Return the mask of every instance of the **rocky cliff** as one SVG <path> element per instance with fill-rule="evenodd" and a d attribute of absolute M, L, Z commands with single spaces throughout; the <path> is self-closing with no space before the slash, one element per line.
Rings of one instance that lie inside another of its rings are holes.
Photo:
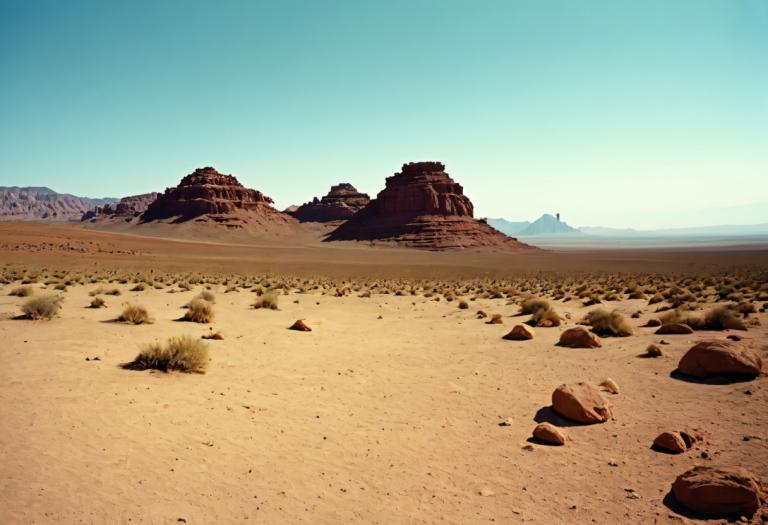
<path fill-rule="evenodd" d="M 156 192 L 151 192 L 146 194 L 124 197 L 120 201 L 102 206 L 97 206 L 93 209 L 86 212 L 81 219 L 83 221 L 92 220 L 96 220 L 104 218 L 118 218 L 131 219 L 140 215 L 146 211 L 148 207 L 160 194 Z"/>
<path fill-rule="evenodd" d="M 352 185 L 348 183 L 342 183 L 331 187 L 329 193 L 320 199 L 316 198 L 295 209 L 287 212 L 302 222 L 325 222 L 341 220 L 345 220 L 351 217 L 369 203 L 370 199 L 368 195 L 360 192 Z"/>
<path fill-rule="evenodd" d="M 68 194 L 60 194 L 46 187 L 0 187 L 0 220 L 35 220 L 62 221 L 79 220 L 84 213 L 96 206 L 100 206 L 115 202 L 117 199 L 106 198 L 96 199 L 75 196 Z"/>
<path fill-rule="evenodd" d="M 508 237 L 485 223 L 473 217 L 473 206 L 469 198 L 464 195 L 462 186 L 454 181 L 445 171 L 445 166 L 439 162 L 417 162 L 403 165 L 401 171 L 386 179 L 385 188 L 363 209 L 331 233 L 326 240 L 383 241 L 400 245 L 435 250 L 474 248 L 490 248 L 513 251 L 531 248 L 513 238 Z"/>

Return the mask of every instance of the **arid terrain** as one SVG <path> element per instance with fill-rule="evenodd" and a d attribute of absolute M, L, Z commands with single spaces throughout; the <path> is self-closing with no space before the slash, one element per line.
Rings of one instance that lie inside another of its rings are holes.
<path fill-rule="evenodd" d="M 198 242 L 97 231 L 71 225 L 1 223 L 0 228 L 0 332 L 3 366 L 0 370 L 0 522 L 5 523 L 621 523 L 680 523 L 705 518 L 681 506 L 669 492 L 675 478 L 696 465 L 742 467 L 764 483 L 768 478 L 768 397 L 764 374 L 751 380 L 700 380 L 677 372 L 679 359 L 698 342 L 740 336 L 737 344 L 767 360 L 768 251 L 759 249 L 547 251 L 516 253 L 467 251 L 444 253 L 321 241 L 316 237 L 265 237 L 250 244 Z M 138 352 L 176 336 L 200 337 L 217 333 L 222 337 L 208 341 L 204 373 L 136 369 Z M 554 389 L 581 381 L 599 389 L 612 414 L 602 424 L 578 425 L 552 410 Z M 596 309 L 614 310 L 632 336 L 614 337 L 602 332 L 600 348 L 559 347 L 560 336 Z M 658 335 L 647 322 L 667 316 L 701 316 L 718 308 L 731 312 L 746 331 L 701 325 L 689 334 Z M 532 340 L 503 340 L 513 327 L 539 315 L 519 312 L 540 299 L 560 326 L 534 326 Z M 689 450 L 675 456 L 651 447 L 661 432 L 682 430 L 701 437 Z M 21 310 L 31 298 L 62 297 L 50 319 L 31 320 Z M 540 422 L 551 422 L 566 438 L 565 446 L 551 446 L 531 437 Z M 198 295 L 213 318 L 201 323 L 180 321 Z M 127 304 L 145 308 L 149 323 L 117 321 Z M 662 351 L 659 358 L 642 357 L 652 343 Z M 746 520 L 761 523 L 768 514 L 760 509 Z M 287 329 L 302 319 L 311 332 Z M 89 307 L 99 297 L 106 307 Z"/>

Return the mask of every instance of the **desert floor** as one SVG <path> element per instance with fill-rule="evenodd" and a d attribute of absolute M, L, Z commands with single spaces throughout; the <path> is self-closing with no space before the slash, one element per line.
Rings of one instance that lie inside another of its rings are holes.
<path fill-rule="evenodd" d="M 179 322 L 184 306 L 203 286 L 179 293 L 151 289 L 135 293 L 124 283 L 121 297 L 106 296 L 108 309 L 87 309 L 93 284 L 69 286 L 60 315 L 51 321 L 16 320 L 23 298 L 7 296 L 14 283 L 0 286 L 0 523 L 381 523 L 678 523 L 690 519 L 667 496 L 674 477 L 697 464 L 742 466 L 768 480 L 768 393 L 764 376 L 750 382 L 717 385 L 689 382 L 671 377 L 681 355 L 699 339 L 726 337 L 728 331 L 665 336 L 664 358 L 638 358 L 648 344 L 660 342 L 652 328 L 640 328 L 655 312 L 644 300 L 622 300 L 610 304 L 627 315 L 642 309 L 634 337 L 603 339 L 603 349 L 571 349 L 554 346 L 562 330 L 575 324 L 590 309 L 577 302 L 553 303 L 569 320 L 560 328 L 538 328 L 533 341 L 513 342 L 500 338 L 525 317 L 515 317 L 518 307 L 502 299 L 477 299 L 465 310 L 421 296 L 374 295 L 370 298 L 293 292 L 280 298 L 279 311 L 251 309 L 254 294 L 245 289 L 231 294 L 214 285 L 216 320 L 210 325 Z M 242 272 L 278 270 L 355 277 L 384 274 L 427 277 L 509 273 L 574 268 L 664 271 L 724 269 L 737 264 L 765 265 L 766 251 L 536 254 L 516 256 L 461 254 L 450 260 L 444 254 L 352 247 L 329 253 L 321 246 L 230 247 L 130 238 L 67 227 L 0 226 L 0 263 L 9 267 L 152 268 Z M 211 329 L 222 332 L 224 340 L 210 341 L 211 361 L 206 375 L 124 370 L 119 365 L 132 359 L 142 344 L 178 335 L 202 336 Z M 622 389 L 610 397 L 615 419 L 600 425 L 572 426 L 551 413 L 551 392 L 562 383 L 583 381 L 597 384 L 610 376 Z M 652 451 L 651 442 L 662 430 L 695 427 L 706 438 L 689 453 L 674 456 Z M 537 420 L 561 424 L 570 439 L 564 447 L 545 446 L 528 441 Z M 156 322 L 137 326 L 112 323 L 126 301 L 145 305 Z M 742 333 L 745 343 L 768 357 L 768 314 L 753 315 L 762 324 Z M 503 325 L 489 325 L 474 316 L 478 309 L 503 315 Z M 304 319 L 314 330 L 306 334 L 286 329 L 297 319 Z"/>

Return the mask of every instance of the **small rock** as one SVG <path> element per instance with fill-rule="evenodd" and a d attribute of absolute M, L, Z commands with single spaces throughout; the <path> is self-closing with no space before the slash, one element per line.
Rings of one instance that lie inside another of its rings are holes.
<path fill-rule="evenodd" d="M 535 333 L 533 329 L 526 325 L 522 324 L 518 324 L 507 334 L 502 339 L 509 340 L 519 341 L 526 340 L 530 340 L 534 338 Z"/>
<path fill-rule="evenodd" d="M 547 422 L 544 422 L 537 425 L 534 429 L 532 434 L 535 439 L 547 443 L 560 446 L 565 444 L 566 440 L 565 434 L 559 429 L 553 425 Z"/>
<path fill-rule="evenodd" d="M 289 328 L 290 330 L 308 332 L 312 331 L 312 329 L 303 321 L 305 320 L 298 320 L 294 322 L 294 324 L 290 327 Z"/>
<path fill-rule="evenodd" d="M 620 391 L 619 387 L 615 381 L 610 378 L 606 378 L 605 380 L 600 383 L 600 386 L 604 387 L 607 391 L 613 394 L 618 395 Z"/>
<path fill-rule="evenodd" d="M 658 346 L 654 344 L 650 344 L 646 349 L 644 356 L 652 358 L 660 357 L 664 355 L 662 351 Z"/>

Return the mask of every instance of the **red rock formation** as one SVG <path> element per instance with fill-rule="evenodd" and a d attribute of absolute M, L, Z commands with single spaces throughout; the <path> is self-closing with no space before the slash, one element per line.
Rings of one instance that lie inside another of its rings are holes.
<path fill-rule="evenodd" d="M 222 174 L 210 166 L 196 170 L 192 174 L 185 176 L 177 187 L 169 188 L 154 201 L 141 216 L 141 223 L 156 221 L 183 223 L 191 220 L 221 224 L 233 229 L 241 228 L 254 224 L 260 226 L 293 224 L 293 219 L 273 208 L 271 199 L 258 191 L 244 187 L 234 176 Z"/>
<path fill-rule="evenodd" d="M 347 182 L 332 186 L 328 194 L 321 199 L 315 198 L 294 210 L 287 212 L 302 222 L 325 222 L 348 219 L 368 204 L 370 200 L 368 195 L 360 192 L 352 185 Z"/>
<path fill-rule="evenodd" d="M 160 194 L 156 192 L 152 192 L 144 194 L 131 196 L 122 198 L 119 202 L 102 206 L 98 206 L 82 215 L 82 221 L 102 219 L 103 218 L 120 218 L 129 219 L 140 216 L 148 207 Z"/>
<path fill-rule="evenodd" d="M 474 219 L 472 202 L 463 194 L 463 187 L 452 180 L 444 170 L 445 166 L 438 162 L 417 162 L 403 165 L 401 172 L 387 178 L 385 188 L 364 208 L 330 234 L 326 240 L 388 241 L 401 245 L 436 250 L 488 247 L 509 250 L 522 250 L 530 247 L 494 229 L 483 221 Z"/>

